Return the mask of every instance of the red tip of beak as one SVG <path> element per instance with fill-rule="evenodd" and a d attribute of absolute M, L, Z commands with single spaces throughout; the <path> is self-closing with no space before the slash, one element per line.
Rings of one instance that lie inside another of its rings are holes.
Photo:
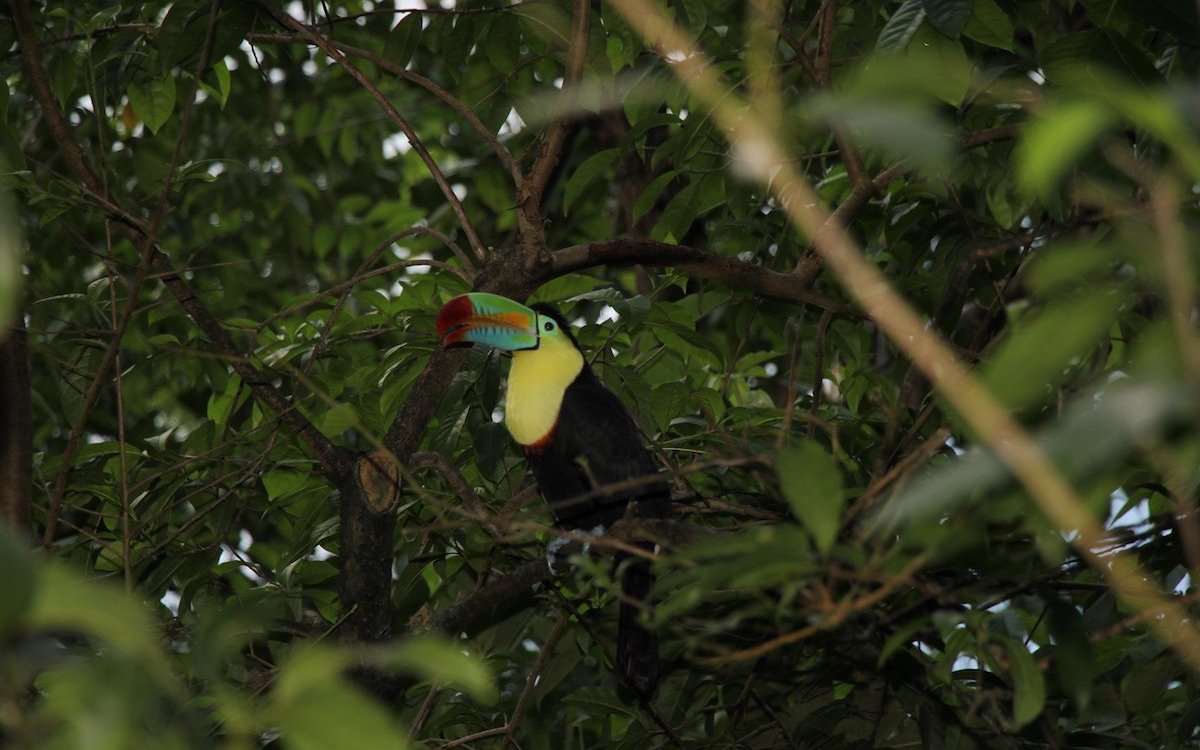
<path fill-rule="evenodd" d="M 436 323 L 437 336 L 443 341 L 443 346 L 450 346 L 461 341 L 461 333 L 454 329 L 467 319 L 473 316 L 475 312 L 473 303 L 467 295 L 460 295 L 447 302 L 439 312 Z"/>

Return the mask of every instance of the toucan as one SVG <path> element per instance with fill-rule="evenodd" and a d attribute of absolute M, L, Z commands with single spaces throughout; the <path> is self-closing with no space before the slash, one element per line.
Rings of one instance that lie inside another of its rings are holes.
<path fill-rule="evenodd" d="M 633 518 L 664 518 L 671 508 L 669 485 L 659 472 L 659 466 L 643 444 L 635 422 L 617 396 L 600 382 L 563 317 L 552 307 L 541 303 L 528 307 L 497 294 L 471 293 L 452 298 L 440 309 L 436 329 L 444 348 L 482 344 L 513 353 L 506 387 L 505 424 L 513 439 L 518 443 L 559 528 L 599 534 L 629 513 Z M 615 667 L 620 686 L 645 700 L 653 693 L 659 673 L 657 636 L 640 622 L 640 613 L 650 607 L 654 579 L 649 560 L 618 551 L 613 560 L 621 585 Z M 640 541 L 639 547 L 653 552 L 654 544 Z"/>

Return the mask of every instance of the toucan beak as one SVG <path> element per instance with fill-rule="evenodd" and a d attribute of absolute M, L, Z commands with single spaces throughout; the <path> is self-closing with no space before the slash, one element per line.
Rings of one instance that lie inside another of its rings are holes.
<path fill-rule="evenodd" d="M 444 348 L 467 346 L 478 343 L 509 351 L 538 348 L 537 313 L 529 308 L 505 297 L 488 293 L 468 293 L 451 299 L 440 310 L 437 319 L 437 333 L 442 342 Z"/>

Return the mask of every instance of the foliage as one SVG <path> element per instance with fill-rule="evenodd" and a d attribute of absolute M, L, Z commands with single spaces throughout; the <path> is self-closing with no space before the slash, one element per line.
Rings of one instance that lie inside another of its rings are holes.
<path fill-rule="evenodd" d="M 10 532 L 0 536 L 0 744 L 16 747 L 731 747 L 1191 747 L 1200 742 L 1200 692 L 1184 640 L 1171 647 L 1150 627 L 1164 616 L 1118 596 L 1003 463 L 863 312 L 786 214 L 786 199 L 754 181 L 755 143 L 736 143 L 690 88 L 679 52 L 645 41 L 614 4 L 539 0 L 418 8 L 419 2 L 16 1 L 0 12 L 0 151 L 25 245 L 19 274 L 0 241 L 0 319 L 20 308 L 28 335 L 34 417 L 33 530 L 41 557 Z M 1027 429 L 1107 530 L 1100 557 L 1132 556 L 1149 582 L 1192 611 L 1199 568 L 1200 344 L 1195 331 L 1200 169 L 1200 19 L 1191 0 L 893 0 L 754 2 L 680 0 L 661 4 L 774 136 L 873 263 Z M 627 404 L 675 485 L 678 511 L 663 536 L 656 613 L 667 674 L 650 706 L 623 703 L 611 674 L 616 605 L 607 562 L 585 558 L 557 581 L 529 578 L 553 533 L 498 415 L 505 363 L 483 350 L 456 359 L 438 352 L 433 320 L 440 303 L 473 287 L 555 302 L 567 313 L 598 374 Z M 361 458 L 384 447 L 399 461 L 401 494 L 394 505 L 364 484 Z"/>

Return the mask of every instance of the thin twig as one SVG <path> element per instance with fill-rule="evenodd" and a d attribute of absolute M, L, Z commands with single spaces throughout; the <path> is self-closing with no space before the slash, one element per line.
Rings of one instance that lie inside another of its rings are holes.
<path fill-rule="evenodd" d="M 1172 325 L 1186 381 L 1194 396 L 1200 396 L 1200 345 L 1193 322 L 1193 315 L 1196 308 L 1196 287 L 1181 219 L 1178 212 L 1179 197 L 1177 188 L 1169 178 L 1162 178 L 1151 188 L 1151 200 L 1155 230 L 1158 236 Z M 1172 491 L 1184 556 L 1193 579 L 1200 575 L 1200 522 L 1196 514 L 1196 497 L 1189 490 L 1187 481 L 1179 481 Z M 1194 413 L 1195 426 L 1200 430 L 1200 406 L 1196 406 Z M 1177 469 L 1169 472 L 1182 480 L 1187 475 Z"/>
<path fill-rule="evenodd" d="M 459 471 L 442 454 L 431 451 L 420 451 L 413 454 L 408 463 L 408 469 L 413 472 L 426 468 L 432 468 L 445 479 L 465 507 L 467 513 L 477 518 L 484 518 L 488 516 L 488 511 Z"/>
<path fill-rule="evenodd" d="M 484 730 L 450 741 L 438 746 L 439 750 L 448 750 L 451 748 L 463 746 L 479 740 L 504 734 L 506 733 L 506 726 L 500 726 Z"/>
<path fill-rule="evenodd" d="M 257 4 L 281 25 L 295 31 L 318 47 L 365 89 L 407 138 L 412 149 L 423 162 L 457 218 L 470 246 L 479 260 L 484 259 L 486 252 L 461 202 L 439 166 L 428 151 L 414 129 L 373 82 L 351 63 L 332 41 L 287 13 L 279 10 L 263 0 L 256 0 Z"/>
<path fill-rule="evenodd" d="M 570 622 L 570 618 L 560 612 L 560 616 L 541 647 L 529 674 L 524 688 L 514 708 L 513 713 L 506 725 L 505 737 L 501 745 L 502 750 L 510 744 L 516 745 L 515 738 L 516 732 L 524 716 L 531 696 L 544 667 L 546 659 L 551 653 Z"/>
<path fill-rule="evenodd" d="M 854 599 L 837 602 L 830 602 L 823 612 L 820 623 L 806 626 L 770 639 L 757 645 L 706 659 L 710 663 L 718 664 L 756 659 L 782 647 L 810 637 L 821 631 L 835 628 L 853 614 L 869 608 L 880 602 L 901 586 L 907 585 L 913 574 L 920 570 L 928 560 L 928 555 L 922 554 L 911 559 L 903 570 L 887 579 L 877 588 Z"/>
<path fill-rule="evenodd" d="M 330 43 L 345 54 L 367 60 L 385 72 L 415 84 L 432 94 L 467 122 L 490 148 L 517 185 L 522 178 L 520 166 L 509 150 L 483 122 L 472 108 L 446 89 L 430 79 L 369 50 L 359 48 L 338 40 L 330 39 Z M 310 44 L 309 40 L 293 34 L 252 34 L 248 36 L 252 43 L 279 43 Z"/>

